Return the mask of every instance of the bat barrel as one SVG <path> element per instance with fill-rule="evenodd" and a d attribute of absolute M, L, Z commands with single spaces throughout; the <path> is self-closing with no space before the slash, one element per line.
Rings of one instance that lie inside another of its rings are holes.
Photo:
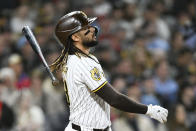
<path fill-rule="evenodd" d="M 33 33 L 29 27 L 30 26 L 24 26 L 22 30 L 22 31 L 24 34 L 26 38 L 29 42 L 32 48 L 35 52 L 40 58 L 42 61 L 42 62 L 46 68 L 47 72 L 48 72 L 50 77 L 52 80 L 53 85 L 57 85 L 58 82 L 50 70 L 48 65 L 43 55 L 40 47 L 36 39 L 33 34 Z"/>

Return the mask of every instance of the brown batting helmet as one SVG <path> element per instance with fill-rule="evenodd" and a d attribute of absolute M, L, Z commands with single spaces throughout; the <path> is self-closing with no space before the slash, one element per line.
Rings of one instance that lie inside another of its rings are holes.
<path fill-rule="evenodd" d="M 61 18 L 60 19 L 57 24 L 55 28 L 55 34 L 58 39 L 61 43 L 62 44 L 66 47 L 67 41 L 69 37 L 70 36 L 80 30 L 89 25 L 97 19 L 97 17 L 92 18 L 88 18 L 86 14 L 84 12 L 80 11 L 74 11 L 72 12 L 67 14 Z"/>

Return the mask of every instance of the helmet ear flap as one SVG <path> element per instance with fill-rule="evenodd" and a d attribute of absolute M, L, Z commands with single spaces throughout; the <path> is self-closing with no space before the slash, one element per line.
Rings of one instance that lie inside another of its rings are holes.
<path fill-rule="evenodd" d="M 95 35 L 97 36 L 99 32 L 99 27 L 97 26 L 91 26 L 95 28 Z"/>
<path fill-rule="evenodd" d="M 95 30 L 96 36 L 99 32 L 99 28 L 97 26 L 93 26 L 95 27 Z"/>

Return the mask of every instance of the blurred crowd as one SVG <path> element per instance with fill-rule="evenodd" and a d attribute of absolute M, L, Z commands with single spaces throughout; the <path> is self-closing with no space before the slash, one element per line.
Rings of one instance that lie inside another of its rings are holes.
<path fill-rule="evenodd" d="M 125 94 L 134 100 L 146 104 L 160 105 L 170 110 L 167 124 L 161 124 L 143 115 L 122 112 L 111 107 L 111 118 L 113 131 L 196 131 L 196 26 L 196 0 L 5 0 L 0 2 L 0 131 L 63 131 L 68 121 L 69 109 L 66 103 L 66 99 L 63 86 L 53 87 L 44 67 L 26 40 L 21 31 L 24 25 L 28 25 L 33 31 L 48 63 L 50 64 L 59 56 L 62 48 L 54 36 L 54 28 L 56 23 L 60 17 L 71 11 L 77 10 L 81 10 L 91 17 L 97 16 L 98 20 L 94 23 L 99 29 L 99 45 L 91 50 L 94 55 L 98 58 L 103 68 L 108 81 L 120 92 Z M 62 79 L 60 73 L 56 71 L 55 75 L 60 80 Z"/>

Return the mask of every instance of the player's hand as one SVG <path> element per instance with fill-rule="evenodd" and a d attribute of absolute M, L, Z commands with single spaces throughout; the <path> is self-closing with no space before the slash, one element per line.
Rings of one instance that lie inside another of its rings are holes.
<path fill-rule="evenodd" d="M 163 123 L 167 122 L 168 110 L 164 108 L 157 105 L 152 106 L 154 105 L 148 105 L 148 109 L 146 114 L 148 115 L 152 118 L 159 121 L 159 122 Z"/>

